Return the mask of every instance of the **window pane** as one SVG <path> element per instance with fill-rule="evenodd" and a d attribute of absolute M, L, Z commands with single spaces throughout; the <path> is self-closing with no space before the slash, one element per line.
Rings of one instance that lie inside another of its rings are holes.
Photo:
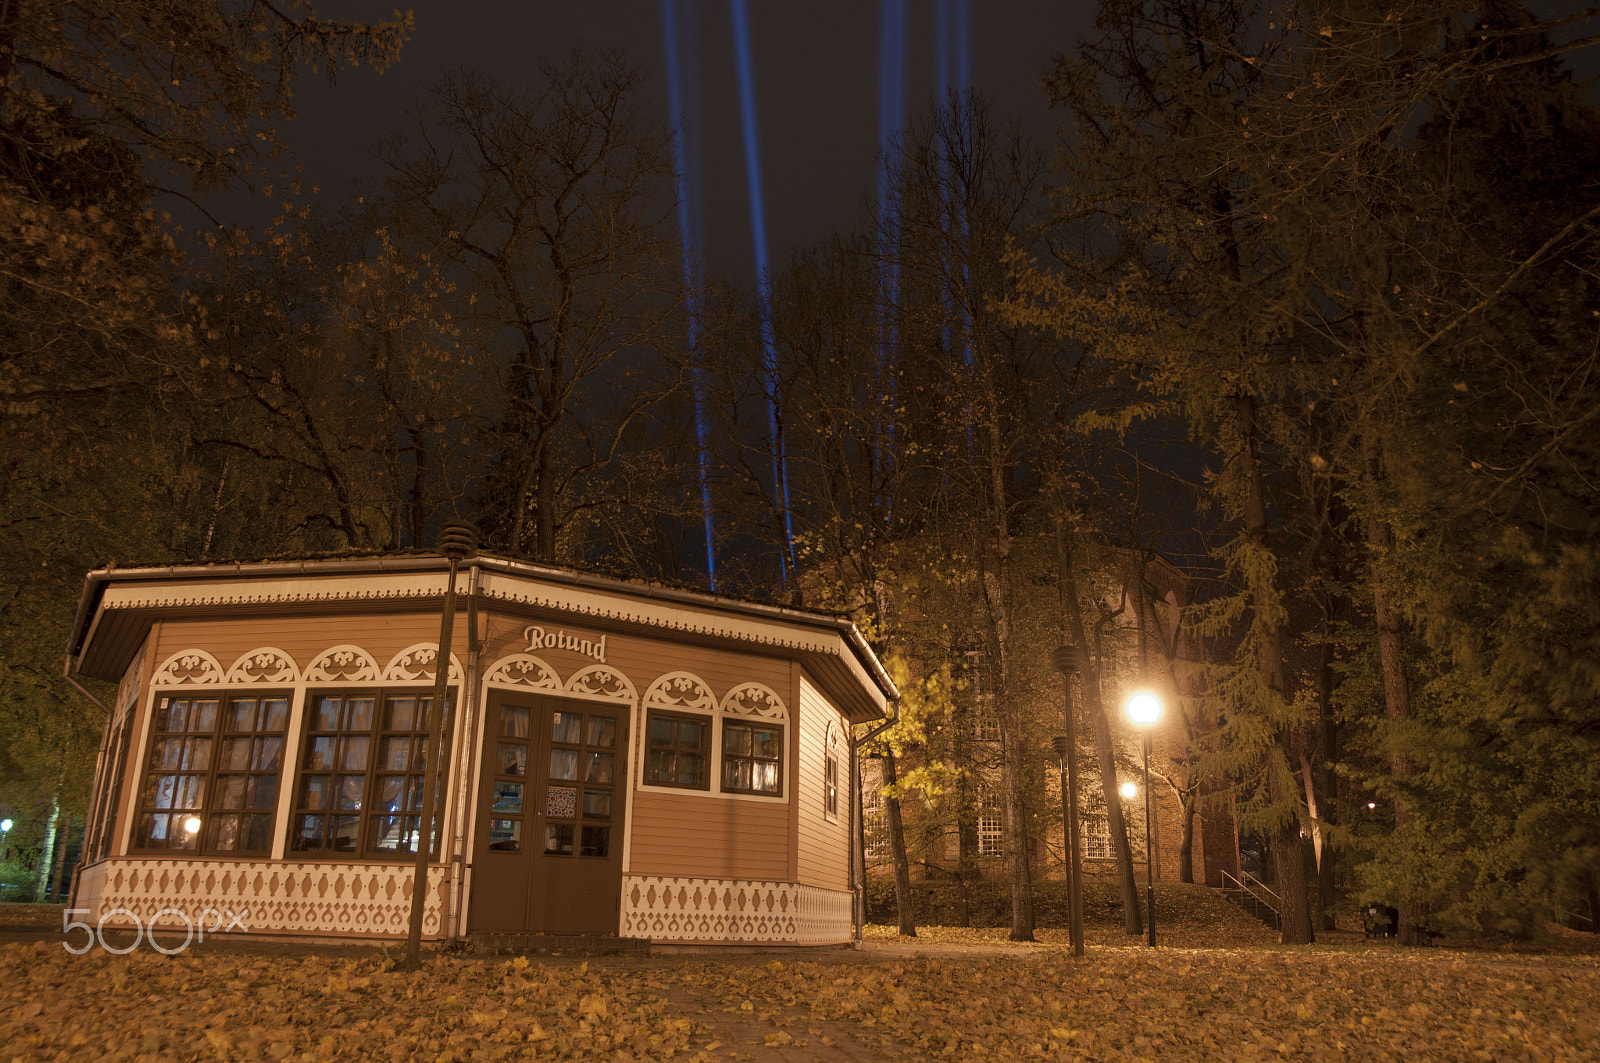
<path fill-rule="evenodd" d="M 193 702 L 189 714 L 187 730 L 196 733 L 210 732 L 215 731 L 217 711 L 219 703 L 216 699 Z"/>
<path fill-rule="evenodd" d="M 155 730 L 160 731 L 183 731 L 188 709 L 188 701 L 179 699 L 165 699 L 158 710 Z"/>
<path fill-rule="evenodd" d="M 222 739 L 218 766 L 221 770 L 234 771 L 244 771 L 249 769 L 252 739 L 245 737 L 239 738 Z"/>
<path fill-rule="evenodd" d="M 252 766 L 254 770 L 263 771 L 277 771 L 281 766 L 283 742 L 283 737 L 272 736 L 255 739 L 255 756 Z"/>
<path fill-rule="evenodd" d="M 302 777 L 299 803 L 302 808 L 310 810 L 319 810 L 327 808 L 330 777 L 325 775 L 307 775 Z"/>
<path fill-rule="evenodd" d="M 424 779 L 420 776 L 413 775 L 408 778 L 407 790 L 408 798 L 406 807 L 408 811 L 419 812 L 423 806 L 423 799 Z M 438 808 L 438 798 L 436 794 L 435 808 Z"/>
<path fill-rule="evenodd" d="M 210 818 L 207 829 L 206 848 L 222 851 L 232 851 L 238 847 L 239 816 L 231 814 L 226 815 L 214 815 Z"/>
<path fill-rule="evenodd" d="M 706 748 L 706 740 L 709 735 L 709 725 L 702 722 L 684 720 L 679 722 L 678 745 L 682 748 L 696 750 L 702 750 Z"/>
<path fill-rule="evenodd" d="M 278 780 L 277 776 L 267 775 L 252 776 L 247 789 L 247 807 L 259 810 L 269 810 L 275 808 L 276 802 Z"/>
<path fill-rule="evenodd" d="M 724 726 L 723 738 L 724 752 L 728 754 L 741 755 L 749 755 L 751 751 L 751 733 L 748 727 L 737 725 L 728 724 Z"/>
<path fill-rule="evenodd" d="M 609 854 L 609 844 L 610 826 L 586 826 L 582 827 L 580 855 L 585 857 L 606 858 Z"/>
<path fill-rule="evenodd" d="M 322 696 L 317 698 L 312 715 L 310 730 L 318 732 L 338 731 L 341 701 L 338 697 Z"/>
<path fill-rule="evenodd" d="M 580 714 L 556 711 L 553 715 L 552 742 L 575 745 L 580 743 L 580 738 L 582 718 Z"/>
<path fill-rule="evenodd" d="M 342 816 L 340 817 L 329 817 L 328 832 L 326 847 L 335 851 L 344 852 L 356 852 L 360 818 L 356 816 Z"/>
<path fill-rule="evenodd" d="M 611 783 L 613 780 L 614 754 L 608 753 L 591 753 L 585 753 L 585 769 L 584 780 L 593 783 Z"/>
<path fill-rule="evenodd" d="M 706 757 L 696 754 L 679 753 L 677 760 L 677 780 L 680 785 L 706 788 L 709 782 L 709 776 Z"/>
<path fill-rule="evenodd" d="M 168 841 L 168 848 L 190 850 L 199 848 L 200 834 L 197 824 L 191 822 L 197 817 L 190 815 L 180 817 L 175 815 L 170 826 Z M 188 829 L 191 825 L 196 826 L 194 830 Z"/>
<path fill-rule="evenodd" d="M 317 815 L 300 816 L 291 846 L 294 851 L 303 851 L 322 847 L 325 817 Z"/>
<path fill-rule="evenodd" d="M 395 771 L 408 771 L 411 754 L 412 739 L 405 736 L 386 737 L 381 740 L 379 756 L 377 766 L 378 770 Z"/>
<path fill-rule="evenodd" d="M 611 815 L 612 794 L 608 791 L 585 791 L 583 805 L 583 814 L 585 818 L 592 818 L 609 819 Z"/>
<path fill-rule="evenodd" d="M 189 775 L 178 777 L 178 782 L 173 795 L 173 808 L 196 809 L 200 807 L 202 802 L 201 796 L 204 780 L 203 776 Z"/>
<path fill-rule="evenodd" d="M 366 736 L 346 736 L 341 741 L 342 746 L 339 767 L 345 770 L 365 770 L 367 766 L 368 754 L 370 739 Z"/>
<path fill-rule="evenodd" d="M 428 738 L 423 737 L 413 739 L 413 762 L 411 770 L 416 771 L 426 770 L 426 757 Z"/>
<path fill-rule="evenodd" d="M 331 737 L 319 737 L 312 740 L 308 751 L 305 769 L 313 771 L 324 771 L 331 770 L 334 765 L 333 755 L 335 739 Z"/>
<path fill-rule="evenodd" d="M 286 726 L 289 704 L 288 699 L 280 698 L 262 700 L 258 727 L 259 731 L 283 731 Z"/>
<path fill-rule="evenodd" d="M 767 759 L 775 760 L 780 756 L 779 736 L 778 732 L 771 730 L 752 730 L 752 751 L 753 755 Z"/>
<path fill-rule="evenodd" d="M 372 849 L 384 853 L 396 853 L 402 851 L 409 851 L 409 846 L 403 839 L 405 825 L 403 816 L 383 816 L 373 820 L 373 836 Z"/>
<path fill-rule="evenodd" d="M 608 748 L 614 747 L 616 732 L 616 719 L 604 717 L 589 717 L 586 745 Z"/>
<path fill-rule="evenodd" d="M 372 725 L 373 698 L 353 698 L 348 701 L 344 729 L 351 731 L 369 731 Z"/>
<path fill-rule="evenodd" d="M 489 830 L 489 849 L 493 851 L 516 852 L 520 851 L 521 820 L 512 819 L 491 819 Z"/>
<path fill-rule="evenodd" d="M 249 834 L 240 848 L 255 852 L 270 852 L 274 835 L 273 816 L 258 814 L 242 818 L 248 821 L 247 828 L 242 827 L 241 834 L 247 829 Z"/>
<path fill-rule="evenodd" d="M 501 781 L 494 784 L 492 811 L 508 813 L 519 813 L 523 812 L 524 783 Z"/>
<path fill-rule="evenodd" d="M 674 744 L 674 720 L 652 716 L 648 722 L 648 741 L 651 746 L 669 746 Z"/>
<path fill-rule="evenodd" d="M 776 793 L 778 788 L 778 767 L 776 763 L 770 762 L 755 762 L 753 766 L 753 782 L 751 789 L 767 793 Z"/>
<path fill-rule="evenodd" d="M 183 743 L 183 738 L 163 738 L 153 742 L 149 765 L 151 769 L 169 770 L 177 767 L 181 758 Z"/>
<path fill-rule="evenodd" d="M 341 810 L 350 810 L 359 811 L 362 806 L 362 801 L 365 784 L 365 775 L 346 775 L 339 777 L 335 807 Z"/>
<path fill-rule="evenodd" d="M 549 787 L 547 791 L 546 814 L 555 817 L 572 818 L 576 816 L 576 801 L 577 793 L 576 789 L 567 787 Z"/>
<path fill-rule="evenodd" d="M 504 775 L 521 776 L 526 775 L 527 747 L 517 744 L 500 742 L 498 746 L 498 774 Z"/>
<path fill-rule="evenodd" d="M 748 760 L 736 759 L 727 759 L 724 764 L 724 787 L 728 789 L 748 791 L 752 789 L 752 762 Z"/>
<path fill-rule="evenodd" d="M 416 717 L 416 698 L 390 698 L 386 704 L 383 723 L 383 729 L 387 731 L 410 731 L 415 729 Z"/>
<path fill-rule="evenodd" d="M 503 706 L 500 711 L 500 735 L 505 737 L 520 738 L 524 739 L 528 737 L 529 717 L 529 709 L 525 707 Z"/>
<path fill-rule="evenodd" d="M 402 802 L 405 789 L 406 775 L 385 775 L 379 777 L 376 807 L 379 811 L 395 812 L 402 811 Z"/>
<path fill-rule="evenodd" d="M 172 802 L 178 776 L 173 775 L 165 776 L 151 776 L 147 778 L 144 796 L 144 804 L 148 807 L 164 809 L 172 807 Z"/>
<path fill-rule="evenodd" d="M 224 730 L 228 732 L 250 732 L 255 730 L 257 702 L 253 699 L 240 699 L 230 703 L 224 715 Z"/>
<path fill-rule="evenodd" d="M 148 814 L 141 815 L 138 836 L 141 847 L 152 848 L 160 848 L 165 846 L 168 816 L 164 814 Z"/>
<path fill-rule="evenodd" d="M 226 775 L 217 777 L 214 805 L 220 809 L 241 809 L 245 807 L 246 785 L 249 777 L 244 775 Z"/>
<path fill-rule="evenodd" d="M 545 845 L 544 850 L 545 854 L 564 855 L 572 855 L 574 846 L 574 826 L 570 824 L 547 824 L 545 830 Z"/>
<path fill-rule="evenodd" d="M 564 750 L 551 750 L 550 756 L 549 779 L 577 780 L 578 756 L 576 751 Z"/>
<path fill-rule="evenodd" d="M 180 767 L 186 770 L 203 771 L 209 767 L 211 747 L 213 739 L 209 737 L 194 737 L 186 740 L 183 759 Z"/>
<path fill-rule="evenodd" d="M 645 782 L 653 784 L 672 785 L 675 781 L 674 774 L 676 755 L 669 751 L 651 750 L 647 757 Z"/>

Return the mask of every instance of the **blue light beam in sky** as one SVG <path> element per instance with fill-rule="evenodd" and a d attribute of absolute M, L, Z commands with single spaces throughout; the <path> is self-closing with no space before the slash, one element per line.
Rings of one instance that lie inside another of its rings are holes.
<path fill-rule="evenodd" d="M 763 369 L 765 373 L 775 493 L 779 501 L 781 529 L 784 539 L 780 562 L 786 586 L 793 568 L 793 533 L 779 393 L 771 283 L 767 241 L 753 59 L 747 6 L 744 0 L 729 0 L 740 96 L 740 108 L 757 285 L 758 316 Z"/>

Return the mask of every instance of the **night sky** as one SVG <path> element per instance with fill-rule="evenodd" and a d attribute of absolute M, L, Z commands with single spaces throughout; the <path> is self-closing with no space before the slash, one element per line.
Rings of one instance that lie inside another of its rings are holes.
<path fill-rule="evenodd" d="M 569 0 L 483 0 L 452 4 L 425 1 L 413 5 L 417 27 L 400 63 L 380 77 L 363 68 L 344 73 L 335 87 L 316 77 L 301 78 L 294 99 L 301 118 L 281 129 L 330 206 L 344 196 L 352 180 L 374 180 L 382 172 L 365 151 L 378 137 L 406 124 L 404 109 L 447 69 L 470 65 L 513 82 L 531 83 L 539 56 L 562 56 L 577 42 L 619 49 L 642 74 L 649 104 L 669 126 L 661 12 L 656 0 L 574 3 Z M 874 157 L 878 140 L 879 5 L 869 0 L 751 1 L 749 5 L 771 267 L 782 269 L 793 247 L 809 245 L 858 219 L 874 185 Z M 732 28 L 727 0 L 677 0 L 696 19 L 706 261 L 713 272 L 747 284 L 754 275 Z M 1052 55 L 1070 48 L 1092 21 L 1093 3 L 1033 0 L 985 0 L 971 4 L 969 43 L 973 87 L 994 99 L 997 116 L 1018 120 L 1044 146 L 1052 126 L 1036 76 Z M 907 111 L 913 117 L 925 112 L 939 90 L 933 1 L 909 0 Z M 320 5 L 327 17 L 386 18 L 397 4 L 386 1 Z"/>

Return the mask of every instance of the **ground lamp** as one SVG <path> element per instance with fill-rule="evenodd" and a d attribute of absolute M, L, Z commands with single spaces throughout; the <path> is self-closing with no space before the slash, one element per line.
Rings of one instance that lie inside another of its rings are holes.
<path fill-rule="evenodd" d="M 13 825 L 13 821 L 8 818 L 0 821 L 0 863 L 4 860 L 8 842 L 9 832 Z"/>
<path fill-rule="evenodd" d="M 1053 663 L 1062 674 L 1064 685 L 1064 703 L 1067 735 L 1054 737 L 1052 743 L 1061 765 L 1061 782 L 1066 850 L 1069 915 L 1069 935 L 1074 956 L 1082 958 L 1084 951 L 1082 900 L 1081 857 L 1079 838 L 1075 716 L 1073 710 L 1071 680 L 1077 669 L 1078 653 L 1074 646 L 1060 646 L 1053 653 Z"/>
<path fill-rule="evenodd" d="M 420 965 L 420 943 L 435 822 L 442 763 L 443 723 L 447 705 L 448 678 L 455 609 L 455 589 L 459 562 L 477 553 L 477 530 L 469 524 L 451 523 L 441 530 L 435 547 L 450 563 L 445 586 L 440 635 L 435 665 L 435 685 L 430 715 L 429 737 L 423 751 L 425 756 L 419 827 L 413 843 L 416 855 L 405 966 L 413 969 Z"/>
<path fill-rule="evenodd" d="M 1161 717 L 1162 703 L 1154 695 L 1144 692 L 1131 695 L 1126 704 L 1127 715 L 1132 723 L 1141 730 L 1143 739 L 1142 747 L 1143 757 L 1147 876 L 1146 909 L 1148 932 L 1148 946 L 1155 947 L 1154 891 L 1153 886 L 1153 847 L 1155 839 L 1152 832 L 1149 763 L 1151 747 L 1151 730 Z"/>

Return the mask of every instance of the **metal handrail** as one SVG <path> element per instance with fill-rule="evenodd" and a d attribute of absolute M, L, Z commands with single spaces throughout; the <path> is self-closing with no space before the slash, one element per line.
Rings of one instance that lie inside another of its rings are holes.
<path fill-rule="evenodd" d="M 1224 869 L 1221 873 L 1224 883 L 1224 890 L 1230 889 L 1228 882 L 1233 882 L 1232 888 L 1249 895 L 1258 902 L 1272 910 L 1275 915 L 1281 911 L 1281 901 L 1278 894 L 1248 871 L 1241 871 L 1241 877 L 1236 877 Z"/>

